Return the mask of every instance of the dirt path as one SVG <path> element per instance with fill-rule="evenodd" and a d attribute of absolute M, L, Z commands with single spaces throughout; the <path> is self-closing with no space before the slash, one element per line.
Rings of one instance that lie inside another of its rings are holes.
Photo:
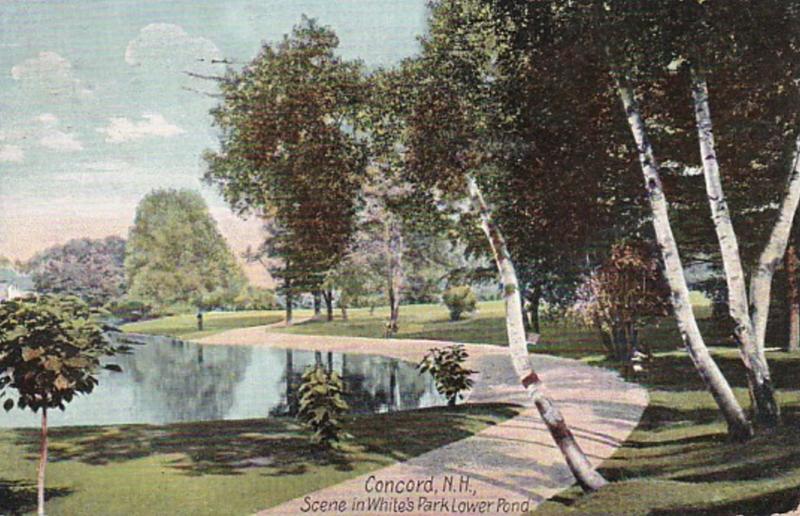
<path fill-rule="evenodd" d="M 324 489 L 258 513 L 263 515 L 326 514 L 521 514 L 573 484 L 573 479 L 552 439 L 532 406 L 515 417 L 472 436 L 414 458 Z M 648 401 L 646 390 L 637 385 L 625 382 L 614 372 L 589 366 L 574 360 L 535 355 L 533 362 L 550 395 L 558 404 L 581 446 L 596 466 L 609 457 L 635 427 Z M 416 363 L 429 348 L 447 344 L 438 341 L 309 336 L 266 332 L 263 326 L 228 331 L 202 339 L 201 343 L 261 346 L 383 355 Z M 504 347 L 465 344 L 470 355 L 468 366 L 479 371 L 476 383 L 468 398 L 469 402 L 503 402 L 529 405 L 525 392 L 519 385 Z M 389 493 L 377 491 L 391 483 L 405 487 L 413 484 L 413 492 Z M 320 502 L 330 503 L 325 512 Z"/>

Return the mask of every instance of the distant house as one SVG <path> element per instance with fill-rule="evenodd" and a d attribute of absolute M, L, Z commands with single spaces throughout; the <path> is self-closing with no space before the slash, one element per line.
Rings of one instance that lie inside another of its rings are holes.
<path fill-rule="evenodd" d="M 34 291 L 34 283 L 29 275 L 19 273 L 13 269 L 9 268 L 0 268 L 0 301 L 3 301 L 24 296 Z"/>

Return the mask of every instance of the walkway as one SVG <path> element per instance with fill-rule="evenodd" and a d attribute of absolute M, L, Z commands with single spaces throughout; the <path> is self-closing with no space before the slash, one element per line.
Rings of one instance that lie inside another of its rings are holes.
<path fill-rule="evenodd" d="M 372 473 L 343 482 L 258 513 L 268 515 L 323 514 L 319 511 L 308 511 L 310 502 L 338 502 L 347 507 L 345 514 L 520 514 L 532 509 L 541 502 L 573 484 L 573 478 L 535 408 L 530 407 L 517 416 L 468 438 Z M 551 397 L 561 410 L 580 444 L 594 465 L 598 465 L 615 451 L 636 425 L 648 401 L 646 389 L 623 381 L 617 373 L 571 360 L 534 354 L 533 362 Z M 292 335 L 266 332 L 263 327 L 232 330 L 202 339 L 201 343 L 261 346 L 383 355 L 416 363 L 429 348 L 448 344 L 437 341 L 378 339 Z M 469 367 L 480 372 L 468 398 L 469 402 L 502 402 L 528 405 L 525 391 L 519 386 L 505 347 L 467 344 Z M 422 492 L 393 494 L 375 493 L 380 482 L 432 479 L 430 483 L 420 485 Z M 429 484 L 438 492 L 424 492 Z M 352 504 L 372 504 L 355 509 Z M 334 510 L 327 514 L 343 512 Z"/>

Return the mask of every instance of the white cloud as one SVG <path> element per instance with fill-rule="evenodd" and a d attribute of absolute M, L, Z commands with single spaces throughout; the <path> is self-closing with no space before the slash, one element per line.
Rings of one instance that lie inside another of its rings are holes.
<path fill-rule="evenodd" d="M 48 132 L 39 139 L 39 144 L 49 149 L 53 150 L 70 152 L 83 150 L 83 145 L 78 139 L 75 134 L 65 132 L 58 130 L 53 130 Z"/>
<path fill-rule="evenodd" d="M 71 62 L 56 52 L 48 51 L 39 52 L 37 57 L 28 59 L 12 67 L 11 72 L 12 78 L 26 88 L 39 90 L 54 96 L 91 96 L 91 91 L 84 87 L 79 79 L 74 77 Z"/>
<path fill-rule="evenodd" d="M 14 145 L 0 145 L 0 162 L 9 162 L 18 163 L 24 161 L 24 153 L 21 147 Z"/>
<path fill-rule="evenodd" d="M 127 170 L 131 167 L 128 163 L 121 161 L 103 161 L 99 162 L 95 162 L 87 163 L 83 166 L 90 170 L 100 172 L 115 172 L 120 171 Z"/>
<path fill-rule="evenodd" d="M 124 58 L 127 63 L 132 66 L 152 65 L 166 67 L 176 71 L 181 71 L 185 67 L 205 63 L 210 64 L 215 60 L 220 60 L 222 55 L 219 49 L 211 40 L 201 37 L 190 36 L 181 26 L 167 23 L 153 23 L 142 28 L 136 38 L 132 39 L 127 45 Z"/>
<path fill-rule="evenodd" d="M 149 137 L 158 137 L 169 138 L 184 133 L 183 129 L 167 121 L 162 115 L 157 113 L 151 114 L 142 114 L 143 121 L 133 121 L 124 117 L 113 117 L 109 119 L 110 123 L 108 127 L 97 129 L 97 131 L 106 134 L 105 141 L 112 143 L 119 143 L 137 140 Z"/>
<path fill-rule="evenodd" d="M 36 121 L 37 120 L 44 125 L 49 126 L 53 126 L 58 125 L 59 121 L 58 117 L 51 113 L 44 113 L 36 117 Z"/>

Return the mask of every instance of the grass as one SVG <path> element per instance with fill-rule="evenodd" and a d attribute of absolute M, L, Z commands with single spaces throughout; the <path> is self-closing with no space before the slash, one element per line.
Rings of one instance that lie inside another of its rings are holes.
<path fill-rule="evenodd" d="M 478 309 L 475 314 L 455 322 L 450 321 L 448 311 L 442 304 L 403 305 L 400 310 L 398 339 L 423 339 L 507 346 L 503 301 L 478 302 Z M 533 353 L 544 353 L 573 358 L 598 358 L 605 353 L 599 334 L 591 328 L 561 322 L 543 321 L 540 343 L 530 348 Z M 380 307 L 371 314 L 369 309 L 349 309 L 349 321 L 344 321 L 337 315 L 334 321 L 312 320 L 289 327 L 277 327 L 270 330 L 276 332 L 311 335 L 349 336 L 379 338 L 383 337 L 389 314 L 387 307 Z M 641 340 L 650 343 L 654 350 L 674 350 L 681 341 L 673 319 L 658 320 L 641 331 Z M 721 343 L 726 340 L 713 325 L 706 321 L 701 321 L 701 326 L 711 343 Z M 703 316 L 711 310 L 698 294 L 693 293 L 698 305 L 698 313 Z"/>
<path fill-rule="evenodd" d="M 310 445 L 307 434 L 291 419 L 208 422 L 159 426 L 64 427 L 51 429 L 50 462 L 47 475 L 47 510 L 49 515 L 147 515 L 160 514 L 213 515 L 248 514 L 459 440 L 516 415 L 520 409 L 511 405 L 483 404 L 354 417 L 346 430 L 354 436 L 339 453 L 319 451 Z M 35 470 L 38 453 L 38 433 L 34 430 L 0 430 L 0 514 L 17 514 L 35 510 Z"/>
<path fill-rule="evenodd" d="M 536 515 L 607 514 L 645 515 L 651 514 L 758 515 L 790 511 L 800 503 L 800 434 L 796 430 L 800 422 L 800 391 L 796 376 L 800 370 L 800 357 L 780 352 L 769 355 L 771 369 L 784 415 L 784 426 L 772 433 L 758 435 L 754 440 L 745 444 L 729 442 L 725 434 L 725 426 L 711 397 L 705 391 L 688 358 L 681 351 L 657 354 L 648 376 L 639 380 L 648 387 L 651 399 L 638 426 L 619 450 L 601 466 L 601 472 L 614 483 L 590 495 L 583 495 L 575 487 L 539 507 Z M 713 349 L 714 357 L 729 380 L 743 406 L 748 406 L 743 367 L 735 349 Z"/>
<path fill-rule="evenodd" d="M 569 489 L 539 507 L 535 514 L 551 515 L 594 514 L 665 515 L 701 514 L 718 515 L 749 514 L 758 515 L 789 511 L 800 503 L 800 432 L 794 430 L 800 426 L 800 357 L 777 351 L 768 355 L 773 377 L 784 416 L 784 425 L 775 432 L 760 435 L 746 444 L 728 442 L 725 427 L 713 400 L 704 388 L 688 357 L 678 349 L 680 342 L 673 320 L 655 321 L 641 332 L 641 340 L 649 343 L 656 353 L 647 374 L 636 379 L 648 388 L 651 400 L 638 426 L 619 450 L 601 466 L 601 471 L 612 483 L 595 493 L 585 496 L 576 488 Z M 506 345 L 502 302 L 479 303 L 479 311 L 470 318 L 450 323 L 445 307 L 436 305 L 402 306 L 399 337 Z M 581 359 L 593 365 L 615 368 L 618 364 L 604 360 L 602 344 L 593 330 L 544 320 L 541 343 L 530 350 Z M 729 338 L 707 318 L 710 310 L 706 301 L 696 296 L 694 300 L 703 332 L 717 362 L 743 405 L 749 406 L 744 370 L 736 350 L 730 347 Z M 371 315 L 367 309 L 350 310 L 351 320 L 330 322 L 312 321 L 289 328 L 277 328 L 273 331 L 307 334 L 382 337 L 388 312 L 379 308 Z"/>
<path fill-rule="evenodd" d="M 231 329 L 271 324 L 283 320 L 283 311 L 242 311 L 238 312 L 211 312 L 204 314 L 204 328 L 202 332 L 197 330 L 196 314 L 184 314 L 126 324 L 121 327 L 124 331 L 136 333 L 162 335 L 182 338 L 189 340 L 203 337 Z"/>

